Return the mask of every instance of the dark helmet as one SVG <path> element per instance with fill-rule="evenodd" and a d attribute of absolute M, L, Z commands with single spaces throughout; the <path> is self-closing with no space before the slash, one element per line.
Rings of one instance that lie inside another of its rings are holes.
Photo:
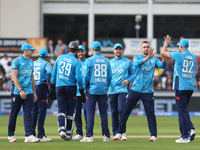
<path fill-rule="evenodd" d="M 78 46 L 77 42 L 73 41 L 71 41 L 68 46 L 70 50 L 71 49 L 74 50 L 78 50 Z"/>

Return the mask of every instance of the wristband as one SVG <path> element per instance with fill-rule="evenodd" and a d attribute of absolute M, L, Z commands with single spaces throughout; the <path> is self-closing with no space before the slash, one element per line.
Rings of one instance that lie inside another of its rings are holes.
<path fill-rule="evenodd" d="M 22 89 L 18 91 L 20 92 L 19 93 L 24 90 Z"/>

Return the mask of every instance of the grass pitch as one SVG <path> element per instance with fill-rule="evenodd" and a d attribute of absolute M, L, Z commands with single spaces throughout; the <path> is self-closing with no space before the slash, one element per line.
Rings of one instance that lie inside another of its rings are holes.
<path fill-rule="evenodd" d="M 101 124 L 99 116 L 95 116 L 94 137 L 95 142 L 89 143 L 82 143 L 79 141 L 64 141 L 59 138 L 57 128 L 58 130 L 57 124 L 57 120 L 56 116 L 47 116 L 45 124 L 45 130 L 47 136 L 53 138 L 52 142 L 27 143 L 24 143 L 24 135 L 23 116 L 18 116 L 17 124 L 15 134 L 17 141 L 16 143 L 9 143 L 7 139 L 8 126 L 8 122 L 9 116 L 0 116 L 0 150 L 12 150 L 10 149 L 18 150 L 42 150 L 46 149 L 51 150 L 85 150 L 129 150 L 129 149 L 134 150 L 192 150 L 199 149 L 200 144 L 200 140 L 198 134 L 200 131 L 200 117 L 192 117 L 191 119 L 193 123 L 196 128 L 195 131 L 197 135 L 194 141 L 188 144 L 178 144 L 174 141 L 180 137 L 178 122 L 178 117 L 157 117 L 158 137 L 158 142 L 149 142 L 150 133 L 149 132 L 146 117 L 130 116 L 127 125 L 127 131 L 128 141 L 121 141 L 103 142 L 103 138 L 101 132 Z M 109 126 L 110 132 L 112 137 L 111 117 L 109 117 Z M 83 131 L 85 135 L 85 123 L 83 118 Z M 75 131 L 76 129 L 74 127 L 74 135 L 76 135 Z"/>

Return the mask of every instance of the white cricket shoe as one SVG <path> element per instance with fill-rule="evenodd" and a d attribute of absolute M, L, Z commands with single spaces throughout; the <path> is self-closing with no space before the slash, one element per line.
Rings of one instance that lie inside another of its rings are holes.
<path fill-rule="evenodd" d="M 94 140 L 92 136 L 90 137 L 86 137 L 79 141 L 82 142 L 94 142 Z"/>
<path fill-rule="evenodd" d="M 45 136 L 42 136 L 44 137 L 40 139 L 40 142 L 48 142 L 52 141 L 52 139 Z"/>
<path fill-rule="evenodd" d="M 189 137 L 187 138 L 181 138 L 175 141 L 177 143 L 190 143 L 191 142 Z"/>
<path fill-rule="evenodd" d="M 123 136 L 119 133 L 117 133 L 113 138 L 112 140 L 121 140 L 119 139 Z"/>
<path fill-rule="evenodd" d="M 65 140 L 63 141 L 70 141 L 71 137 L 70 139 L 70 136 L 66 135 L 67 134 L 63 131 L 62 130 L 59 134 L 59 136 L 63 139 Z"/>
<path fill-rule="evenodd" d="M 103 142 L 110 142 L 112 140 L 110 138 L 104 135 L 103 140 Z"/>
<path fill-rule="evenodd" d="M 25 141 L 23 142 L 33 142 L 33 143 L 41 141 L 39 140 L 41 139 L 34 137 L 36 136 L 31 135 L 26 137 L 25 136 Z"/>
<path fill-rule="evenodd" d="M 157 140 L 158 139 L 154 136 L 151 136 L 149 140 L 149 142 L 156 142 Z"/>
<path fill-rule="evenodd" d="M 16 138 L 13 136 L 9 136 L 8 138 L 9 142 L 17 142 Z"/>
<path fill-rule="evenodd" d="M 83 138 L 84 137 L 78 134 L 76 136 L 71 139 L 76 140 L 82 140 Z"/>
<path fill-rule="evenodd" d="M 123 133 L 121 137 L 121 140 L 126 141 L 127 139 L 126 133 Z"/>
<path fill-rule="evenodd" d="M 196 134 L 195 133 L 193 129 L 192 129 L 190 130 L 189 131 L 190 137 L 190 141 L 193 141 L 195 137 Z"/>

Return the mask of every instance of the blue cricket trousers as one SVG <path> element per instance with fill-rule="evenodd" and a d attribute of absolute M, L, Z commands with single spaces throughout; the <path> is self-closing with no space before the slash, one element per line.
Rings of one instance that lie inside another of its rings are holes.
<path fill-rule="evenodd" d="M 76 100 L 76 93 L 77 87 L 75 86 L 62 86 L 60 87 L 56 87 L 56 92 L 58 107 L 58 114 L 62 113 L 67 115 L 65 116 L 67 117 L 60 116 L 56 117 L 58 118 L 58 123 L 59 127 L 65 126 L 67 128 L 59 131 L 63 131 L 67 133 L 67 135 L 71 136 L 72 135 L 73 123 L 74 122 L 73 119 L 74 119 L 73 116 L 75 108 Z M 72 119 L 67 119 L 70 118 Z"/>
<path fill-rule="evenodd" d="M 112 120 L 112 127 L 114 137 L 118 132 L 119 134 L 119 122 L 122 112 L 122 111 L 124 108 L 125 103 L 126 99 L 127 93 L 119 93 L 115 94 L 110 94 L 108 95 L 110 103 L 111 110 Z"/>
<path fill-rule="evenodd" d="M 119 133 L 121 133 L 122 134 L 126 128 L 126 123 L 129 116 L 132 110 L 136 105 L 140 98 L 142 100 L 145 110 L 147 117 L 149 130 L 151 134 L 151 136 L 153 136 L 157 137 L 157 127 L 155 114 L 154 105 L 154 98 L 153 93 L 144 93 L 136 92 L 132 90 L 129 90 L 128 94 L 128 98 L 127 99 L 121 116 L 120 123 L 120 129 Z"/>
<path fill-rule="evenodd" d="M 107 109 L 107 95 L 92 95 L 88 93 L 86 93 L 86 117 L 87 121 L 86 130 L 86 137 L 90 137 L 93 136 L 94 121 L 94 117 L 95 111 L 96 102 L 98 102 L 99 109 L 100 113 L 101 120 L 102 134 L 110 138 L 110 133 L 108 128 L 108 124 Z"/>
<path fill-rule="evenodd" d="M 48 97 L 48 88 L 46 84 L 43 84 L 35 86 L 36 92 L 38 98 L 37 101 L 33 104 L 32 113 L 31 111 L 32 115 L 32 133 L 35 137 L 36 136 L 36 132 L 35 131 L 37 122 L 38 124 L 38 133 L 37 138 L 43 138 L 43 136 L 45 136 L 44 124 L 46 116 L 47 105 Z"/>
<path fill-rule="evenodd" d="M 14 93 L 11 104 L 12 106 L 10 115 L 9 119 L 8 132 L 8 136 L 14 136 L 15 129 L 16 125 L 16 122 L 17 116 L 21 108 L 22 105 L 23 107 L 24 123 L 25 132 L 25 136 L 27 136 L 32 135 L 31 128 L 31 111 L 33 104 L 33 94 L 28 94 L 26 99 L 25 100 L 21 99 L 20 95 L 15 95 Z"/>
<path fill-rule="evenodd" d="M 82 125 L 82 116 L 81 118 L 82 110 L 82 106 L 83 106 L 84 113 L 85 119 L 86 122 L 86 114 L 85 105 L 86 107 L 85 103 L 82 104 L 82 101 L 81 96 L 77 96 L 76 99 L 76 103 L 75 107 L 76 111 L 75 121 L 76 127 L 77 128 L 76 133 L 82 136 L 83 136 Z"/>
<path fill-rule="evenodd" d="M 193 93 L 193 90 L 176 90 L 175 94 L 176 98 L 176 104 L 178 113 L 179 127 L 181 133 L 181 137 L 183 138 L 187 138 L 189 136 L 189 132 L 187 132 L 191 129 L 194 129 L 194 127 L 190 119 L 189 112 L 187 111 L 187 107 L 189 103 L 191 97 Z"/>

